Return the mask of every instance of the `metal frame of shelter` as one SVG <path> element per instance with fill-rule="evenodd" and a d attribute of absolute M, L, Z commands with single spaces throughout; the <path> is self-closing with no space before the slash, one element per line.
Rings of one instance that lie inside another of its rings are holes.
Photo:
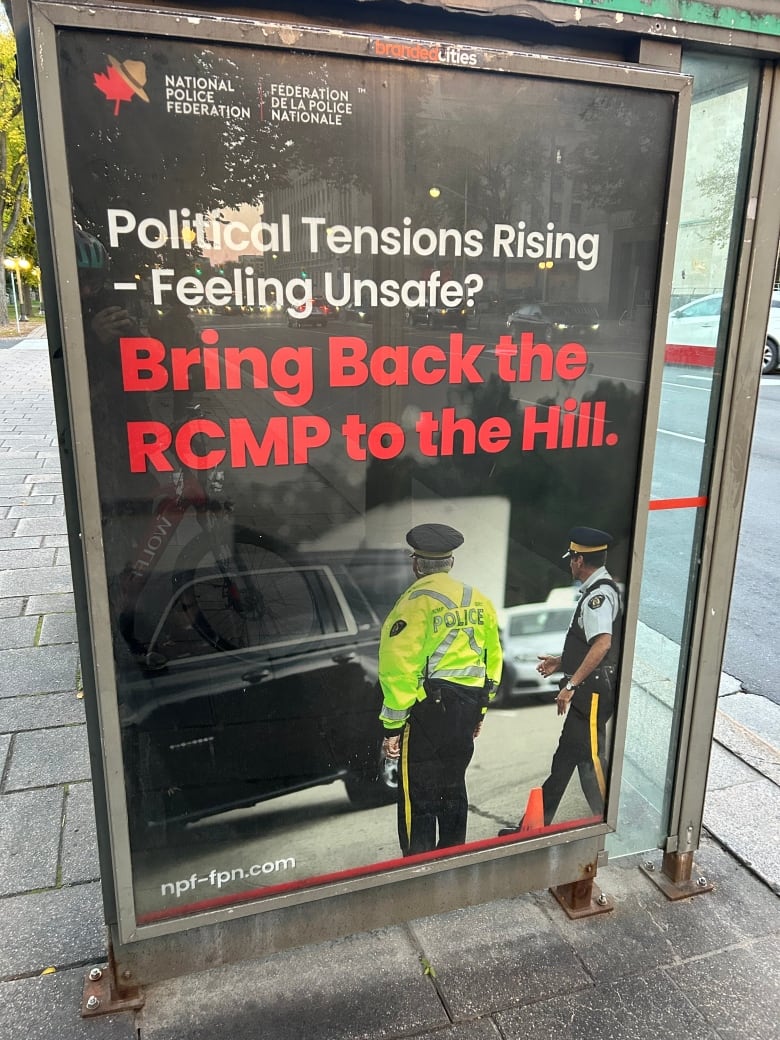
<path fill-rule="evenodd" d="M 56 77 L 46 75 L 59 26 L 246 43 L 254 37 L 265 45 L 365 56 L 365 34 L 403 39 L 444 39 L 492 49 L 494 70 L 533 71 L 542 59 L 561 76 L 651 86 L 675 93 L 685 114 L 691 83 L 679 74 L 683 44 L 749 55 L 761 61 L 760 95 L 734 281 L 712 454 L 712 471 L 696 588 L 690 590 L 690 633 L 661 878 L 673 896 L 697 890 L 690 873 L 701 833 L 706 779 L 759 376 L 753 344 L 763 337 L 780 232 L 780 78 L 776 61 L 780 24 L 772 0 L 737 0 L 729 5 L 681 0 L 555 0 L 520 3 L 481 0 L 384 4 L 322 4 L 311 19 L 280 3 L 275 9 L 199 4 L 70 3 L 18 0 L 13 8 L 28 135 L 39 242 L 53 241 L 54 249 L 40 251 L 47 300 L 55 299 L 58 287 L 77 277 L 64 244 L 71 230 L 66 178 L 57 179 L 65 153 Z M 111 645 L 100 560 L 99 509 L 94 467 L 83 446 L 81 414 L 88 413 L 86 370 L 78 359 L 62 360 L 61 331 L 77 327 L 78 315 L 50 310 L 50 345 L 82 653 L 106 920 L 111 937 L 114 996 L 118 1000 L 146 981 L 215 965 L 214 952 L 226 963 L 424 915 L 551 886 L 573 914 L 600 909 L 594 880 L 604 857 L 605 836 L 617 826 L 617 799 L 611 799 L 605 823 L 528 840 L 519 845 L 482 849 L 413 868 L 343 882 L 142 927 L 135 925 L 120 749 L 108 699 L 96 695 L 99 675 L 112 674 Z M 670 173 L 670 223 L 677 219 L 684 159 L 678 136 Z M 615 723 L 614 790 L 619 786 L 628 697 L 623 695 Z M 663 349 L 656 349 L 652 361 L 648 414 L 651 428 L 659 405 Z M 639 503 L 649 498 L 653 445 L 647 436 L 638 489 Z M 671 284 L 671 247 L 667 242 L 662 256 L 659 299 Z M 647 517 L 639 510 L 634 555 L 641 560 Z M 638 615 L 638 589 L 627 602 L 628 643 Z M 660 346 L 667 312 L 657 314 L 655 346 Z M 29 131 L 40 120 L 42 137 Z"/>

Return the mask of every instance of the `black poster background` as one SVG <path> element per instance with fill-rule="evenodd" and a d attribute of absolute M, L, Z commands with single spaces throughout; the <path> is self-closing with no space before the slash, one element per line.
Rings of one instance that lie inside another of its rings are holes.
<path fill-rule="evenodd" d="M 570 581 L 560 561 L 571 525 L 586 524 L 611 530 L 610 572 L 626 582 L 673 117 L 673 99 L 658 92 L 445 67 L 66 30 L 59 37 L 63 114 L 74 223 L 104 246 L 111 267 L 79 272 L 112 620 L 138 916 L 142 922 L 368 870 L 398 857 L 394 806 L 380 776 L 376 653 L 380 622 L 411 578 L 403 535 L 415 523 L 438 520 L 459 526 L 467 536 L 453 572 L 482 586 L 499 608 L 541 601 Z M 521 815 L 528 790 L 545 777 L 561 728 L 549 695 L 492 709 L 469 771 L 469 842 L 487 842 Z M 563 826 L 590 815 L 575 780 L 558 816 Z M 247 237 L 263 221 L 262 234 L 232 252 L 214 248 L 217 236 Z M 100 321 L 110 306 L 129 312 L 121 334 Z M 254 363 L 237 364 L 237 348 L 252 347 Z"/>

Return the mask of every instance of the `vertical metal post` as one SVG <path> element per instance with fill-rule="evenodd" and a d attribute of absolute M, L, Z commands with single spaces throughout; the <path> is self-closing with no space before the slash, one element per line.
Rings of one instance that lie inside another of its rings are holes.
<path fill-rule="evenodd" d="M 700 843 L 708 767 L 714 729 L 720 673 L 746 481 L 760 367 L 755 344 L 763 340 L 766 322 L 766 300 L 770 298 L 780 227 L 780 195 L 777 191 L 776 171 L 780 163 L 780 75 L 767 66 L 761 81 L 753 163 L 747 186 L 746 216 L 742 232 L 743 249 L 738 261 L 734 303 L 722 377 L 721 409 L 713 458 L 709 508 L 704 526 L 701 574 L 693 620 L 689 677 L 683 694 L 682 719 L 663 869 L 665 876 L 677 884 L 690 883 L 693 866 L 692 855 Z"/>

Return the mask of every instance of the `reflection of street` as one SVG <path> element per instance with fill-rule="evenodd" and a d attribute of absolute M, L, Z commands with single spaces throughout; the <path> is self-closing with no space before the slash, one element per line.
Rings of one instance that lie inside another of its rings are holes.
<path fill-rule="evenodd" d="M 137 909 L 141 916 L 170 906 L 177 907 L 395 859 L 398 853 L 394 805 L 362 811 L 352 811 L 341 782 L 280 798 L 195 825 L 176 837 L 171 848 L 149 853 L 137 863 L 136 890 Z M 467 774 L 470 807 L 468 827 L 468 841 L 494 838 L 499 828 L 519 822 L 530 788 L 545 779 L 562 724 L 551 701 L 508 710 L 490 710 Z M 556 822 L 587 817 L 590 812 L 575 780 L 564 797 Z"/>
<path fill-rule="evenodd" d="M 326 327 L 296 329 L 288 328 L 284 315 L 227 317 L 218 315 L 197 318 L 201 328 L 216 328 L 223 342 L 243 346 L 252 345 L 273 350 L 283 345 L 309 344 L 314 348 L 315 366 L 315 387 L 321 390 L 327 387 L 327 347 L 330 336 L 351 336 L 363 338 L 370 348 L 381 345 L 371 324 L 334 318 Z M 552 382 L 552 388 L 577 386 L 577 396 L 593 390 L 600 380 L 607 379 L 615 383 L 624 383 L 635 390 L 645 384 L 649 330 L 622 329 L 617 322 L 605 321 L 600 329 L 582 343 L 588 355 L 587 372 L 574 383 L 556 378 Z M 484 380 L 498 370 L 494 348 L 501 336 L 510 334 L 502 312 L 483 316 L 478 327 L 463 330 L 464 345 L 485 344 L 485 349 L 477 361 L 477 369 Z M 435 344 L 447 349 L 450 335 L 459 330 L 449 328 L 435 329 L 404 324 L 398 324 L 397 344 L 407 345 L 413 350 L 428 344 Z M 535 401 L 540 391 L 549 396 L 551 386 L 537 379 L 515 386 L 512 395 L 517 400 Z M 426 407 L 434 407 L 440 403 L 437 398 L 446 387 L 444 381 L 437 386 L 424 387 Z M 562 344 L 558 342 L 551 347 L 556 353 Z"/>

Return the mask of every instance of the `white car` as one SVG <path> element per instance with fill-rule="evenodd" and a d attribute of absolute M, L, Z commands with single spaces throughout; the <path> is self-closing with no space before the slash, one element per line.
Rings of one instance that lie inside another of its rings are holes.
<path fill-rule="evenodd" d="M 723 293 L 715 293 L 692 300 L 670 312 L 667 330 L 667 344 L 716 347 L 723 305 Z"/>
<path fill-rule="evenodd" d="M 774 371 L 780 364 L 780 289 L 776 289 L 773 293 L 771 301 L 764 351 L 762 370 L 765 374 Z"/>
<path fill-rule="evenodd" d="M 714 293 L 694 300 L 675 309 L 670 313 L 667 331 L 667 344 L 687 346 L 704 346 L 716 349 L 723 306 L 723 293 Z M 780 363 L 780 289 L 773 292 L 763 354 L 762 369 L 763 374 L 773 372 Z"/>
<path fill-rule="evenodd" d="M 575 605 L 570 601 L 562 604 L 549 601 L 505 608 L 501 618 L 502 639 L 505 657 L 512 665 L 515 675 L 513 689 L 503 691 L 502 704 L 519 697 L 544 697 L 557 695 L 561 673 L 544 678 L 535 670 L 539 662 L 539 655 L 549 654 L 560 655 Z"/>

